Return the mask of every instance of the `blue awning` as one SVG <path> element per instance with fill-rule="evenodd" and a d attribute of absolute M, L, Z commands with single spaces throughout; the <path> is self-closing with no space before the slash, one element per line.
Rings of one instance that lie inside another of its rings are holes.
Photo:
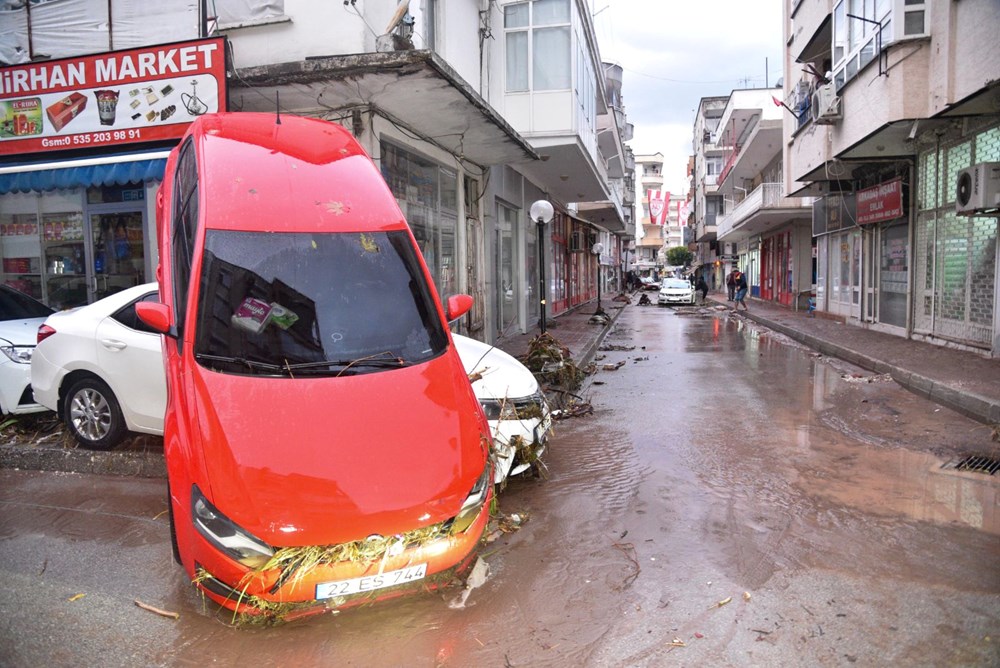
<path fill-rule="evenodd" d="M 74 167 L 38 170 L 4 174 L 0 174 L 0 195 L 15 192 L 44 191 L 77 187 L 124 185 L 128 183 L 141 183 L 148 180 L 161 180 L 165 169 L 166 159 L 151 159 Z"/>

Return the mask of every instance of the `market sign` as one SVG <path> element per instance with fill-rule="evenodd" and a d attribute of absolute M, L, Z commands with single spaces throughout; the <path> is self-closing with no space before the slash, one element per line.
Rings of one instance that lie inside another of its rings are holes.
<path fill-rule="evenodd" d="M 902 195 L 902 181 L 900 177 L 893 180 L 873 187 L 858 191 L 856 195 L 856 215 L 858 224 L 869 224 L 893 220 L 903 216 Z"/>
<path fill-rule="evenodd" d="M 226 110 L 225 38 L 211 38 L 80 57 L 29 63 L 0 68 L 0 156 L 146 143 L 180 138 L 195 118 L 206 113 Z"/>

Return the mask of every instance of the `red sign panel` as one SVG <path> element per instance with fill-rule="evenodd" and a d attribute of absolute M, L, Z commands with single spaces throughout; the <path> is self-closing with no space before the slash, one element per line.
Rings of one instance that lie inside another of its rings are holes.
<path fill-rule="evenodd" d="M 143 143 L 180 137 L 197 115 L 226 110 L 225 38 L 211 38 L 73 58 L 30 63 L 0 68 L 0 156 Z"/>
<path fill-rule="evenodd" d="M 856 219 L 858 224 L 868 224 L 893 220 L 903 216 L 902 195 L 902 182 L 900 178 L 856 192 Z"/>

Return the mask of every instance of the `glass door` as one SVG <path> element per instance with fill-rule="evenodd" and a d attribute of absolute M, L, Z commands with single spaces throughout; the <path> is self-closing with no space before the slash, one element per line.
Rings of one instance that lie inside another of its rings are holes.
<path fill-rule="evenodd" d="M 91 284 L 92 300 L 96 300 L 145 282 L 145 272 L 143 212 L 139 210 L 108 212 L 95 212 L 91 209 L 89 230 L 92 241 L 92 280 Z"/>
<path fill-rule="evenodd" d="M 496 304 L 498 331 L 501 335 L 506 332 L 508 327 L 517 320 L 517 315 L 515 295 L 514 257 L 516 221 L 517 214 L 515 210 L 498 203 L 497 208 L 497 235 L 495 264 L 496 276 Z"/>
<path fill-rule="evenodd" d="M 57 310 L 75 307 L 88 303 L 88 289 L 84 227 L 82 214 L 78 212 L 46 213 L 41 216 L 42 278 L 44 289 L 43 295 L 45 303 Z"/>

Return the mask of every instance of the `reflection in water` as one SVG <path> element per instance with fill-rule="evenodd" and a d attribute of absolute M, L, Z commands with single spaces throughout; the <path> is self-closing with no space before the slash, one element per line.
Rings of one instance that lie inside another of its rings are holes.
<path fill-rule="evenodd" d="M 813 363 L 812 386 L 812 409 L 808 425 L 799 426 L 796 437 L 799 448 L 810 445 L 809 456 L 798 467 L 802 476 L 819 469 L 824 471 L 824 484 L 810 486 L 808 493 L 860 510 L 884 516 L 900 515 L 911 519 L 942 524 L 957 523 L 1000 536 L 1000 491 L 993 480 L 983 474 L 947 472 L 941 469 L 943 461 L 933 454 L 907 449 L 917 439 L 922 430 L 925 438 L 947 443 L 949 432 L 955 433 L 960 427 L 947 425 L 944 420 L 965 421 L 951 414 L 927 417 L 925 402 L 922 415 L 892 407 L 879 391 L 904 392 L 894 384 L 863 383 L 851 384 L 844 380 L 844 372 L 821 360 Z M 924 427 L 923 421 L 933 421 L 936 432 Z M 879 428 L 873 430 L 867 420 L 874 420 Z M 860 404 L 868 413 L 857 410 Z"/>

